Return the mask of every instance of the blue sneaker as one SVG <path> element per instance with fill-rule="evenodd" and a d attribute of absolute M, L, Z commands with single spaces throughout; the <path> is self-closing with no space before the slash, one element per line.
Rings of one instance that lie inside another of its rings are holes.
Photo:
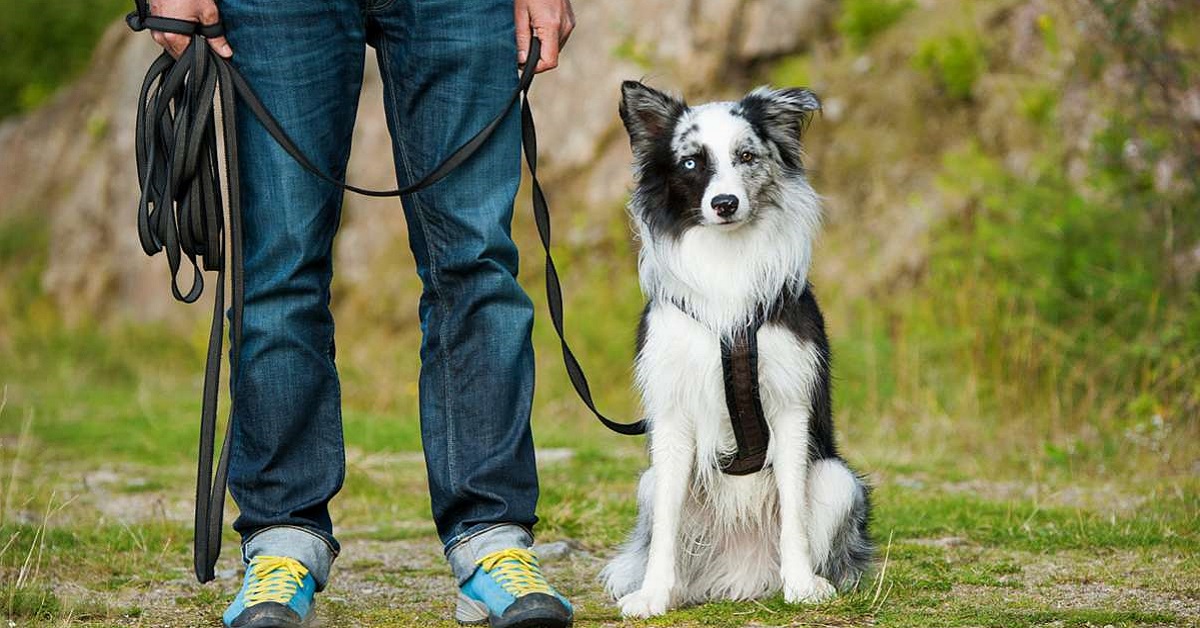
<path fill-rule="evenodd" d="M 548 584 L 533 553 L 524 549 L 505 549 L 488 555 L 479 560 L 475 572 L 460 588 L 455 615 L 456 620 L 462 625 L 487 625 L 493 628 L 567 628 L 573 623 L 573 609 L 569 602 Z"/>
<path fill-rule="evenodd" d="M 247 567 L 242 588 L 223 616 L 224 625 L 230 628 L 297 628 L 305 625 L 313 602 L 316 584 L 308 569 L 292 558 L 276 556 L 255 556 Z"/>

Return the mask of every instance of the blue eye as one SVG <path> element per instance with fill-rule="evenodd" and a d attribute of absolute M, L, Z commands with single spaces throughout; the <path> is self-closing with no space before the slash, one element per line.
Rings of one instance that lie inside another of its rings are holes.
<path fill-rule="evenodd" d="M 681 165 L 684 169 L 691 170 L 695 169 L 697 165 L 696 160 L 692 158 L 689 158 L 684 160 Z"/>

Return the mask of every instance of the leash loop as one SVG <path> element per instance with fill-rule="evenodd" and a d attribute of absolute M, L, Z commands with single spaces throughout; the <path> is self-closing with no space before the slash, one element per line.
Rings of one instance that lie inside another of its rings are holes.
<path fill-rule="evenodd" d="M 518 85 L 502 110 L 481 129 L 417 182 L 390 190 L 375 190 L 349 185 L 317 168 L 273 117 L 235 66 L 209 48 L 204 38 L 224 35 L 225 27 L 150 15 L 147 0 L 135 0 L 136 9 L 125 18 L 132 31 L 152 30 L 191 36 L 191 42 L 177 61 L 164 51 L 150 66 L 139 93 L 135 148 L 140 195 L 137 214 L 137 231 L 143 251 L 150 256 L 165 253 L 171 276 L 172 295 L 187 304 L 197 301 L 205 289 L 204 272 L 216 272 L 212 317 L 206 360 L 200 425 L 194 539 L 194 569 L 199 582 L 212 581 L 219 556 L 232 429 L 227 425 L 214 471 L 218 397 L 225 330 L 225 293 L 228 279 L 230 295 L 230 399 L 235 399 L 243 323 L 244 293 L 242 223 L 235 108 L 239 98 L 281 147 L 306 170 L 321 179 L 344 190 L 375 197 L 396 197 L 415 193 L 438 182 L 477 152 L 517 103 L 521 101 L 522 141 L 532 181 L 534 217 L 546 257 L 546 289 L 552 323 L 559 337 L 568 376 L 583 402 L 607 428 L 625 435 L 645 434 L 645 421 L 622 425 L 607 418 L 595 406 L 587 379 L 565 338 L 561 286 L 551 253 L 549 208 L 537 177 L 536 135 L 528 96 L 542 42 L 534 35 Z M 186 291 L 180 286 L 178 275 L 190 265 L 192 279 Z M 226 150 L 223 169 L 218 159 L 218 138 Z M 214 107 L 218 101 L 223 112 L 219 132 Z M 222 193 L 220 170 L 224 170 L 227 194 Z M 229 213 L 229 225 L 225 224 L 225 208 Z"/>

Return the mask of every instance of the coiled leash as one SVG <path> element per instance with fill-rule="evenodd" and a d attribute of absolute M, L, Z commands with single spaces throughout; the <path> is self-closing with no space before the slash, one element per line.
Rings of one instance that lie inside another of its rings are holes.
<path fill-rule="evenodd" d="M 194 303 L 204 290 L 203 272 L 216 272 L 213 318 L 207 352 L 201 419 L 194 536 L 194 568 L 199 582 L 211 581 L 219 554 L 232 429 L 227 426 L 215 472 L 213 466 L 220 367 L 223 345 L 226 272 L 231 283 L 231 400 L 238 370 L 238 349 L 241 345 L 244 288 L 238 150 L 234 111 L 236 95 L 287 153 L 305 169 L 325 181 L 349 191 L 375 197 L 403 196 L 435 184 L 474 154 L 492 134 L 519 98 L 521 102 L 522 142 L 531 177 L 533 214 L 546 259 L 546 292 L 551 321 L 560 339 L 566 371 L 580 399 L 607 428 L 624 435 L 645 434 L 646 422 L 619 423 L 606 418 L 595 406 L 586 376 L 564 337 L 562 288 L 551 254 L 551 227 L 548 206 L 536 174 L 537 156 L 536 133 L 528 96 L 541 46 L 535 34 L 517 89 L 494 118 L 423 178 L 410 185 L 385 192 L 351 186 L 326 174 L 307 159 L 231 63 L 213 52 L 202 38 L 223 36 L 224 26 L 149 15 L 147 0 L 135 0 L 136 10 L 125 19 L 133 31 L 152 30 L 191 36 L 191 42 L 178 61 L 165 52 L 150 65 L 140 92 L 136 126 L 136 158 L 141 192 L 137 217 L 140 243 L 148 256 L 164 250 L 172 276 L 171 292 L 178 301 Z M 229 263 L 226 267 L 226 230 L 221 191 L 214 106 L 218 97 L 222 109 L 221 136 L 225 150 L 225 173 L 227 184 Z M 193 280 L 187 293 L 181 290 L 176 276 L 185 259 L 193 268 Z"/>

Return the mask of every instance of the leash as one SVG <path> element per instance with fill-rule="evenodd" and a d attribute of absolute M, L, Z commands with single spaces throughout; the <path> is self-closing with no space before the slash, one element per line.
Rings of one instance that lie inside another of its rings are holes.
<path fill-rule="evenodd" d="M 234 111 L 238 97 L 286 152 L 308 172 L 344 190 L 375 197 L 397 197 L 422 190 L 439 181 L 477 152 L 519 99 L 521 103 L 522 144 L 531 179 L 533 215 L 545 254 L 546 292 L 551 321 L 560 340 L 565 369 L 578 396 L 604 426 L 622 435 L 645 434 L 646 422 L 620 423 L 607 418 L 595 405 L 585 373 L 565 339 L 562 287 L 551 253 L 551 226 L 548 204 L 537 177 L 536 131 L 528 97 L 541 44 L 535 35 L 516 90 L 495 117 L 416 183 L 391 190 L 373 190 L 349 185 L 319 170 L 299 149 L 231 62 L 214 53 L 202 38 L 222 36 L 223 24 L 208 24 L 150 15 L 147 0 L 135 0 L 136 8 L 125 20 L 133 31 L 152 30 L 191 36 L 191 42 L 178 61 L 165 52 L 151 64 L 141 87 L 136 124 L 136 151 L 140 196 L 137 221 L 140 244 L 149 257 L 164 251 L 172 276 L 171 290 L 176 299 L 189 304 L 198 300 L 204 290 L 204 272 L 216 272 L 213 318 L 208 344 L 202 402 L 194 536 L 194 569 L 199 582 L 212 581 L 220 547 L 232 428 L 227 425 L 215 471 L 213 465 L 219 380 L 225 330 L 223 316 L 227 275 L 231 288 L 230 358 L 231 400 L 235 394 L 243 321 L 244 286 L 238 150 Z M 222 112 L 220 136 L 224 145 L 229 225 L 225 226 L 217 146 L 218 132 L 213 106 L 219 100 Z M 191 287 L 184 293 L 177 276 L 185 258 L 193 270 Z"/>

